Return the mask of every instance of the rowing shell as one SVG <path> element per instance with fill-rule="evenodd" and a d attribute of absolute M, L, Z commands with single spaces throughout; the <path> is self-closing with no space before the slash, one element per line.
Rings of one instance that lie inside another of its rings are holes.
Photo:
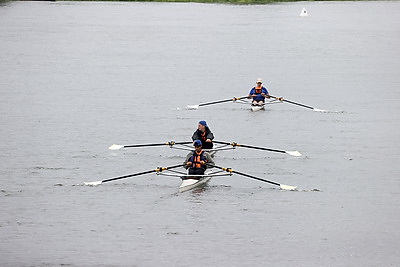
<path fill-rule="evenodd" d="M 179 171 L 177 171 L 169 170 L 170 173 L 166 172 L 160 173 L 162 172 L 158 172 L 157 175 L 170 176 L 174 177 L 178 177 L 183 180 L 181 184 L 178 188 L 179 192 L 183 192 L 196 188 L 200 187 L 205 186 L 207 182 L 211 180 L 212 176 L 213 177 L 232 176 L 233 174 L 229 172 L 223 171 L 225 170 L 209 171 L 202 175 L 189 175 L 183 172 Z"/>
<path fill-rule="evenodd" d="M 237 100 L 236 103 L 249 105 L 250 103 L 250 109 L 252 112 L 256 112 L 261 110 L 265 110 L 265 106 L 268 105 L 272 104 L 281 103 L 279 100 L 267 100 L 266 102 L 262 103 L 255 103 L 243 100 Z"/>
<path fill-rule="evenodd" d="M 206 183 L 212 178 L 209 176 L 202 176 L 204 177 L 200 177 L 200 179 L 196 179 L 190 178 L 182 177 L 182 182 L 180 186 L 179 187 L 179 192 L 183 192 L 199 187 L 206 185 Z M 191 176 L 186 176 L 189 177 Z"/>
<path fill-rule="evenodd" d="M 251 107 L 251 111 L 254 112 L 256 112 L 261 110 L 265 110 L 265 106 L 264 104 L 262 105 L 253 105 L 252 103 Z"/>

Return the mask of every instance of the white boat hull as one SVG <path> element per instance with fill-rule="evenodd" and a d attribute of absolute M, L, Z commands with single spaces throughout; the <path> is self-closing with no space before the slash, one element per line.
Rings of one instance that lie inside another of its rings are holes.
<path fill-rule="evenodd" d="M 201 177 L 200 179 L 191 179 L 189 178 L 183 179 L 181 184 L 179 187 L 179 192 L 184 192 L 204 185 L 212 178 L 208 176 L 205 177 Z"/>
<path fill-rule="evenodd" d="M 265 105 L 251 105 L 251 110 L 252 112 L 256 112 L 262 110 L 266 109 L 265 108 Z"/>

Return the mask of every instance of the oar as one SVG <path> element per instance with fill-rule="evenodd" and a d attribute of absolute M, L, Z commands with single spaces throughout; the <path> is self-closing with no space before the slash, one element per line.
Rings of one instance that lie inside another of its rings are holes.
<path fill-rule="evenodd" d="M 248 145 L 239 144 L 235 142 L 225 142 L 217 141 L 213 140 L 214 143 L 229 145 L 233 146 L 234 147 L 238 146 L 241 147 L 255 149 L 269 151 L 274 152 L 285 153 L 294 156 L 302 156 L 302 154 L 298 151 L 288 151 L 273 149 L 261 147 L 254 146 Z"/>
<path fill-rule="evenodd" d="M 143 175 L 155 172 L 159 173 L 160 172 L 171 169 L 184 166 L 182 165 L 184 164 L 178 164 L 180 165 L 176 165 L 167 167 L 159 167 L 153 170 L 146 171 L 132 174 L 122 176 L 106 179 L 101 181 L 89 182 L 84 182 L 84 185 L 88 185 L 93 186 L 99 185 L 103 183 L 113 181 L 127 178 L 136 176 Z"/>
<path fill-rule="evenodd" d="M 126 145 L 120 145 L 114 144 L 109 147 L 110 150 L 117 150 L 123 148 L 140 147 L 158 146 L 169 145 L 171 148 L 173 145 L 186 144 L 192 144 L 192 142 L 181 142 L 169 141 L 171 142 L 162 143 L 144 144 Z"/>
<path fill-rule="evenodd" d="M 203 103 L 196 105 L 187 105 L 187 109 L 197 109 L 201 106 L 203 106 L 215 104 L 227 102 L 231 101 L 235 101 L 240 100 L 246 98 L 248 98 L 248 96 L 245 96 L 241 97 L 235 98 L 237 97 L 235 97 L 228 99 L 216 101 L 211 102 Z"/>
<path fill-rule="evenodd" d="M 267 180 L 251 175 L 236 171 L 230 168 L 226 168 L 218 166 L 213 166 L 215 167 L 230 173 L 234 173 L 237 174 L 250 178 L 268 183 L 278 186 L 282 189 L 285 190 L 294 190 L 298 187 L 296 186 L 292 186 L 280 184 L 272 181 Z"/>
<path fill-rule="evenodd" d="M 299 103 L 294 102 L 289 100 L 287 100 L 282 97 L 277 97 L 270 95 L 269 96 L 280 101 L 285 102 L 296 105 L 301 106 L 306 108 L 311 109 L 318 112 L 328 112 L 325 110 L 319 109 Z"/>

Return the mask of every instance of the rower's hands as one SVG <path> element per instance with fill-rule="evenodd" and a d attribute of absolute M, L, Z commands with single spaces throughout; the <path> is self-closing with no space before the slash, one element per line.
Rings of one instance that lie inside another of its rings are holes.
<path fill-rule="evenodd" d="M 186 163 L 186 166 L 192 166 L 192 161 L 191 163 L 190 161 Z"/>
<path fill-rule="evenodd" d="M 212 142 L 212 140 L 211 139 L 207 139 L 206 142 Z"/>

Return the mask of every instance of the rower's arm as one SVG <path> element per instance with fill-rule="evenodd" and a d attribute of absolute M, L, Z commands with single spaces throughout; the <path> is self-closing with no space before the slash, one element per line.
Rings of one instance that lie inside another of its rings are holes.
<path fill-rule="evenodd" d="M 207 135 L 207 139 L 213 140 L 214 138 L 214 136 L 212 132 L 210 131 Z"/>
<path fill-rule="evenodd" d="M 197 130 L 193 133 L 192 138 L 193 142 L 194 141 L 199 139 L 198 135 Z"/>
<path fill-rule="evenodd" d="M 263 90 L 265 94 L 266 97 L 269 98 L 270 98 L 268 90 L 264 87 L 264 90 Z"/>
<path fill-rule="evenodd" d="M 254 97 L 255 90 L 256 89 L 252 88 L 249 93 L 248 98 L 250 98 Z"/>

